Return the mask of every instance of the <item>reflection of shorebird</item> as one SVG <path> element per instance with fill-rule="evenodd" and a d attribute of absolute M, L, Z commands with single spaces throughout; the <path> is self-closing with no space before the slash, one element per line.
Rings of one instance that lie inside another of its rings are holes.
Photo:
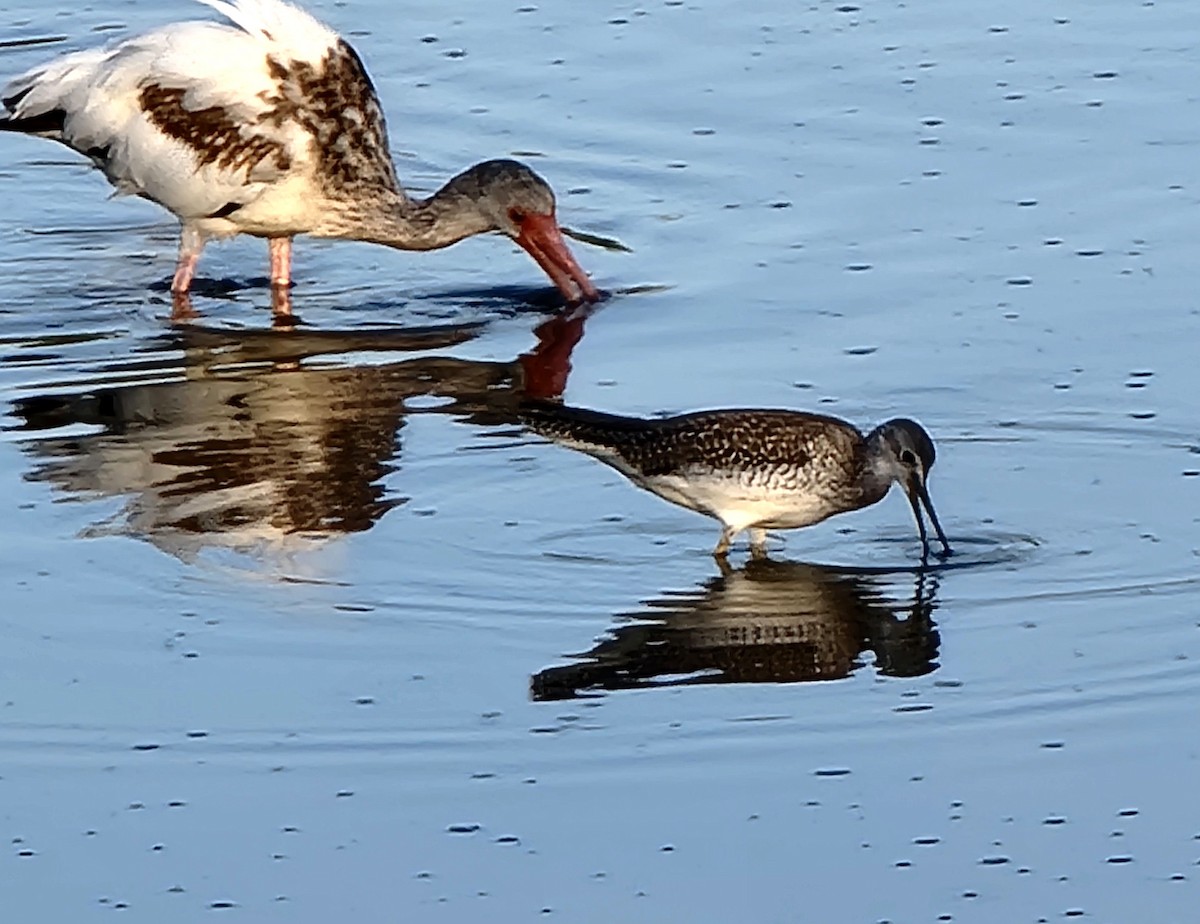
<path fill-rule="evenodd" d="M 690 684 L 817 681 L 842 678 L 861 665 L 862 652 L 872 651 L 877 671 L 890 676 L 920 676 L 935 669 L 940 638 L 931 616 L 936 607 L 936 575 L 918 573 L 912 599 L 906 603 L 888 597 L 882 578 L 803 563 L 757 559 L 736 570 L 727 567 L 700 587 L 647 602 L 645 611 L 623 617 L 628 620 L 571 664 L 544 669 L 531 678 L 532 697 L 537 700 L 569 699 L 589 692 Z"/>
<path fill-rule="evenodd" d="M 3 89 L 0 128 L 56 140 L 90 158 L 121 194 L 138 195 L 162 205 L 181 219 L 182 236 L 172 288 L 181 314 L 201 252 L 208 240 L 244 233 L 268 239 L 275 310 L 289 314 L 291 243 L 296 234 L 368 241 L 406 250 L 436 250 L 478 233 L 502 231 L 531 255 L 570 302 L 595 300 L 600 294 L 569 252 L 555 217 L 555 196 L 546 182 L 525 165 L 508 159 L 475 164 L 425 200 L 409 199 L 396 179 L 381 103 L 358 55 L 346 41 L 305 12 L 279 0 L 202 0 L 234 23 L 178 22 L 105 48 L 73 52 L 16 77 Z"/>
<path fill-rule="evenodd" d="M 913 508 L 925 557 L 930 551 L 920 507 L 922 502 L 946 554 L 951 551 L 926 490 L 926 479 L 936 457 L 932 440 L 920 425 L 909 419 L 892 419 L 865 435 L 848 423 L 831 417 L 785 410 L 716 410 L 652 419 L 626 417 L 546 402 L 530 402 L 522 408 L 522 420 L 534 431 L 604 461 L 638 485 L 664 499 L 720 520 L 724 528 L 713 555 L 724 557 L 737 533 L 750 528 L 752 552 L 765 554 L 766 530 L 796 528 L 815 524 L 835 514 L 859 509 L 881 501 L 895 481 L 902 486 Z"/>
<path fill-rule="evenodd" d="M 27 442 L 26 451 L 39 461 L 29 476 L 82 495 L 130 495 L 117 530 L 146 538 L 172 553 L 188 556 L 208 545 L 247 548 L 288 542 L 290 536 L 320 537 L 365 530 L 402 499 L 388 497 L 381 481 L 398 463 L 398 434 L 412 410 L 405 402 L 420 395 L 449 399 L 431 410 L 489 424 L 514 423 L 517 404 L 525 394 L 551 395 L 566 382 L 571 348 L 582 334 L 583 314 L 562 314 L 538 327 L 538 347 L 512 362 L 487 362 L 426 355 L 399 362 L 348 367 L 304 363 L 305 359 L 344 352 L 438 350 L 479 335 L 480 325 L 393 331 L 308 332 L 264 331 L 234 334 L 188 326 L 163 339 L 162 350 L 184 350 L 184 380 L 97 388 L 73 395 L 56 394 L 19 400 L 14 408 L 26 431 L 49 431 L 82 424 L 103 428 L 85 435 L 48 436 Z"/>

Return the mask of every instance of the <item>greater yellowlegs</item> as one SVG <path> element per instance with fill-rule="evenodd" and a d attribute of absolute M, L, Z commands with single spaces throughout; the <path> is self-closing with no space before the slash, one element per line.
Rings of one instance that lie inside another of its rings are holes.
<path fill-rule="evenodd" d="M 951 551 L 928 494 L 925 481 L 936 457 L 933 442 L 924 429 L 912 419 L 896 418 L 881 424 L 865 436 L 850 423 L 828 416 L 785 410 L 712 410 L 661 418 L 627 417 L 546 402 L 526 402 L 521 408 L 522 421 L 533 431 L 591 455 L 618 470 L 636 484 L 669 501 L 720 520 L 724 527 L 713 554 L 723 558 L 738 533 L 750 529 L 752 554 L 765 554 L 767 530 L 798 528 L 821 522 L 832 515 L 862 508 L 882 500 L 894 481 L 900 484 L 912 505 L 925 559 L 930 548 L 920 508 L 923 504 L 946 556 Z"/>

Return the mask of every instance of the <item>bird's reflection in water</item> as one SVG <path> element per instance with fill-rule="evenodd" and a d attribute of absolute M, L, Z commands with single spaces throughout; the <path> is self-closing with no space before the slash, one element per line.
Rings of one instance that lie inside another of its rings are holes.
<path fill-rule="evenodd" d="M 903 579 L 802 563 L 764 559 L 752 559 L 740 570 L 728 567 L 699 587 L 647 602 L 645 611 L 622 617 L 622 623 L 572 664 L 544 669 L 532 677 L 531 690 L 534 700 L 567 699 L 602 691 L 693 684 L 819 681 L 843 678 L 865 663 L 864 655 L 870 651 L 876 671 L 889 676 L 919 676 L 935 670 L 940 640 L 932 615 L 937 606 L 937 576 L 924 571 L 903 574 Z"/>
<path fill-rule="evenodd" d="M 19 429 L 30 431 L 77 431 L 69 435 L 49 434 L 26 442 L 25 449 L 36 461 L 28 477 L 85 497 L 123 496 L 129 498 L 119 515 L 91 532 L 135 535 L 187 560 L 208 546 L 250 550 L 365 530 L 406 498 L 390 496 L 381 480 L 399 465 L 400 432 L 409 413 L 451 413 L 481 424 L 513 423 L 517 404 L 525 395 L 555 397 L 566 384 L 571 350 L 582 334 L 586 312 L 558 314 L 538 327 L 536 348 L 509 362 L 477 361 L 432 354 L 475 338 L 484 328 L 480 324 L 372 331 L 221 331 L 192 327 L 178 329 L 132 363 L 99 371 L 97 382 L 153 374 L 159 381 L 89 388 L 22 399 L 13 406 Z M 416 351 L 424 354 L 396 362 L 365 365 L 357 354 Z M 328 357 L 351 353 L 359 365 L 338 364 Z"/>

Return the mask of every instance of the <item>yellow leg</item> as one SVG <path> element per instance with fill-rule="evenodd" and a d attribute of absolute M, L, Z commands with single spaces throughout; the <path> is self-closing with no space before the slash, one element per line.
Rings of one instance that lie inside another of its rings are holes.
<path fill-rule="evenodd" d="M 721 536 L 717 544 L 712 553 L 714 557 L 721 558 L 726 557 L 733 540 L 739 531 L 731 527 L 726 525 L 723 529 Z"/>

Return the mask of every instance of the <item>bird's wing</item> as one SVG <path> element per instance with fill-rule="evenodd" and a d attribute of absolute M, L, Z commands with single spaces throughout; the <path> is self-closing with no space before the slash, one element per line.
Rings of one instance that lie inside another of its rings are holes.
<path fill-rule="evenodd" d="M 231 19 L 238 27 L 201 21 L 174 24 L 100 50 L 89 50 L 67 55 L 15 78 L 0 95 L 14 122 L 24 120 L 96 161 L 119 191 L 152 198 L 186 219 L 209 216 L 229 205 L 251 202 L 265 187 L 286 175 L 312 175 L 320 164 L 323 144 L 340 137 L 322 138 L 319 129 L 351 108 L 345 94 L 331 94 L 326 86 L 331 71 L 336 71 L 342 84 L 358 79 L 357 97 L 363 122 L 376 115 L 375 136 L 385 139 L 382 115 L 372 86 L 354 52 L 333 32 L 300 10 L 277 0 L 202 0 Z M 379 140 L 389 175 L 394 179 L 385 140 Z"/>

